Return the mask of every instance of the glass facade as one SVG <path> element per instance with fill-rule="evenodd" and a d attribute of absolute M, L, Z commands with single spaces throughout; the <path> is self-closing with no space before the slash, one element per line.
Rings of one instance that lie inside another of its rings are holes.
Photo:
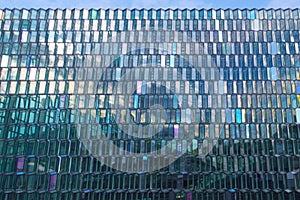
<path fill-rule="evenodd" d="M 300 66 L 299 9 L 224 10 L 138 9 L 111 10 L 43 9 L 0 10 L 0 199 L 112 199 L 116 200 L 183 199 L 188 200 L 197 199 L 300 199 Z"/>

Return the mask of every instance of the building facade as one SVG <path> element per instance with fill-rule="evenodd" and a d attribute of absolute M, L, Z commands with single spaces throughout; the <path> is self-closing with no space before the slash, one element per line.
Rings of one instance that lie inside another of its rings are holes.
<path fill-rule="evenodd" d="M 5 9 L 0 12 L 0 199 L 124 199 L 128 200 L 163 199 L 299 199 L 300 183 L 299 163 L 300 145 L 299 133 L 300 111 L 300 20 L 300 9 L 239 10 L 155 9 L 115 9 L 81 9 L 47 10 Z"/>

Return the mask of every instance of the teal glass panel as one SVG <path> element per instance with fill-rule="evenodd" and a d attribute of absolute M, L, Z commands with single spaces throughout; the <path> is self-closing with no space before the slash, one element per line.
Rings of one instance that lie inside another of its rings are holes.
<path fill-rule="evenodd" d="M 242 118 L 241 109 L 236 109 L 236 123 L 242 123 Z"/>
<path fill-rule="evenodd" d="M 250 13 L 250 19 L 252 20 L 256 19 L 256 11 L 255 10 L 251 10 Z"/>

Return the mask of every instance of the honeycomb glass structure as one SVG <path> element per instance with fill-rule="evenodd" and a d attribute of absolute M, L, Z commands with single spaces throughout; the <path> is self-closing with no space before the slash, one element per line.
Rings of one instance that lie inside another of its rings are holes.
<path fill-rule="evenodd" d="M 300 198 L 300 36 L 300 9 L 294 9 L 243 9 L 209 9 L 46 9 L 0 9 L 0 199 L 86 199 L 119 200 L 228 199 L 283 199 L 295 200 Z"/>

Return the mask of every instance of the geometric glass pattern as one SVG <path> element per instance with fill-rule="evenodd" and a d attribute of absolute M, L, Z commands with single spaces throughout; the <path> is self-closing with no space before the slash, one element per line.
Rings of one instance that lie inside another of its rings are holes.
<path fill-rule="evenodd" d="M 300 193 L 300 39 L 300 9 L 293 9 L 211 10 L 199 9 L 140 9 L 106 9 L 54 9 L 5 9 L 0 11 L 0 199 L 122 199 L 131 200 L 140 199 L 300 199 Z M 161 148 L 160 154 L 148 154 Z M 99 136 L 109 139 L 100 142 Z"/>

